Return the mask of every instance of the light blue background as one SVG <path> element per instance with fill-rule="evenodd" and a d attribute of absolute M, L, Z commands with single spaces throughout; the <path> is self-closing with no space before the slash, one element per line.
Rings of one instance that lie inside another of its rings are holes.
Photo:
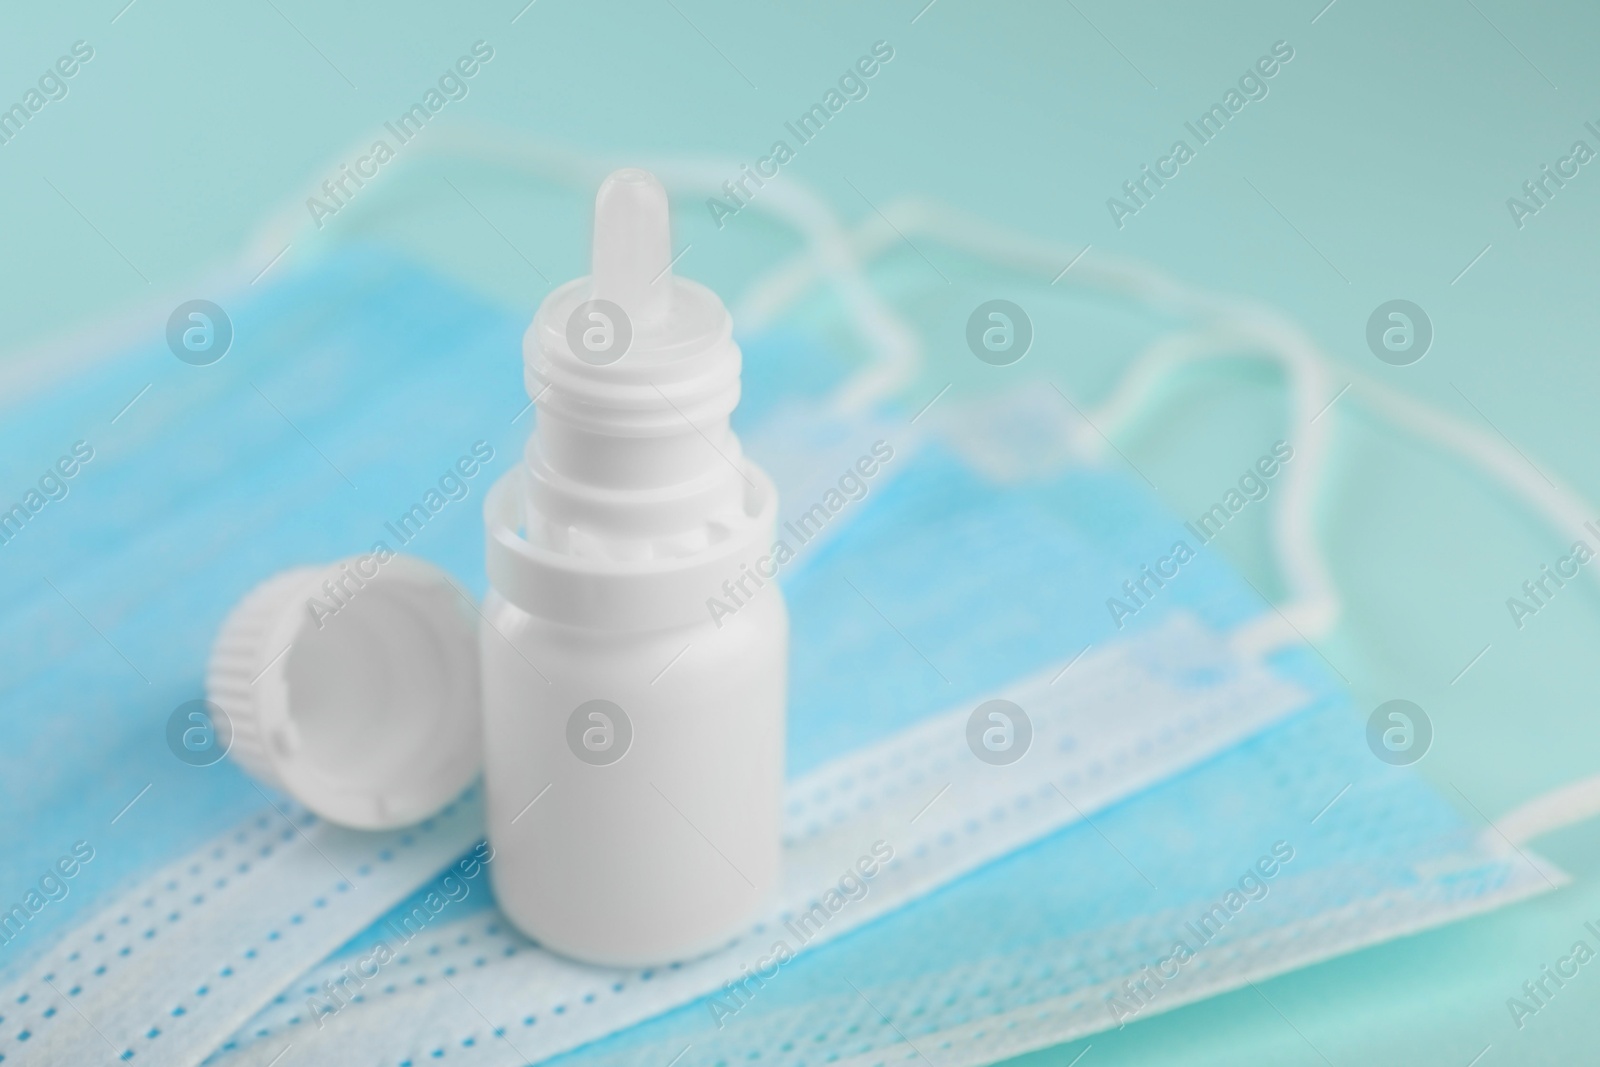
<path fill-rule="evenodd" d="M 600 4 L 539 0 L 512 24 L 523 2 L 329 11 L 300 0 L 187 4 L 112 2 L 9 10 L 0 25 L 0 102 L 9 103 L 78 38 L 97 55 L 0 155 L 6 260 L 0 292 L 0 383 L 41 345 L 125 307 L 189 299 L 209 268 L 229 261 L 270 212 L 299 203 L 360 137 L 404 108 L 477 38 L 497 54 L 439 121 L 492 123 L 619 160 L 703 152 L 751 162 L 876 39 L 891 41 L 897 57 L 788 169 L 857 221 L 893 196 L 922 193 L 1018 228 L 1148 260 L 1189 281 L 1274 303 L 1301 321 L 1334 357 L 1469 420 L 1471 400 L 1540 467 L 1598 501 L 1594 254 L 1600 178 L 1591 164 L 1519 232 L 1504 200 L 1559 155 L 1600 115 L 1594 56 L 1600 13 L 1577 5 L 1529 9 L 1500 0 L 1381 5 L 1356 0 L 1270 5 L 981 5 L 961 0 L 910 3 L 751 5 L 685 0 Z M 1321 526 L 1348 609 L 1341 631 L 1323 647 L 1368 705 L 1404 695 L 1430 710 L 1439 736 L 1420 768 L 1450 800 L 1494 816 L 1541 790 L 1600 769 L 1592 696 L 1600 687 L 1600 600 L 1589 585 L 1574 586 L 1517 632 L 1503 601 L 1565 546 L 1518 502 L 1346 398 L 1338 402 L 1338 456 Z M 1099 1036 L 1081 1063 L 1469 1063 L 1557 1063 L 1589 1058 L 1600 976 L 1584 973 L 1518 1033 L 1503 1003 L 1600 915 L 1600 826 L 1545 838 L 1540 849 L 1578 876 L 1574 887 L 1509 911 L 1323 965 L 1263 986 L 1283 1017 L 1248 990 Z M 388 172 L 324 236 L 391 240 L 526 314 L 554 281 L 585 269 L 586 198 L 537 196 L 503 170 L 447 162 Z M 1283 390 L 1274 376 L 1201 373 L 1171 391 L 1163 415 L 1123 447 L 1182 514 L 1201 510 L 1280 433 Z M 896 301 L 920 327 L 932 357 L 919 396 L 954 378 L 976 390 L 959 331 L 976 300 L 1006 294 L 1034 309 L 1040 335 L 1024 369 L 1096 399 L 1131 354 L 1125 345 L 1066 332 L 1039 285 L 974 277 L 953 252 L 918 242 L 952 287 L 909 250 L 892 266 Z M 1297 56 L 1211 146 L 1119 232 L 1104 202 L 1280 38 Z M 765 220 L 739 216 L 720 234 L 689 204 L 677 240 L 695 245 L 680 268 L 732 297 L 795 242 Z M 1438 330 L 1431 354 L 1409 369 L 1378 365 L 1362 340 L 1368 313 L 1395 296 L 1421 303 Z M 1278 590 L 1259 513 L 1217 543 L 1263 590 Z M 6 457 L 7 497 L 54 455 Z M 315 253 L 316 242 L 300 237 L 276 270 Z M 814 328 L 842 345 L 839 325 L 818 311 Z M 1450 682 L 1485 644 L 1491 648 L 1454 686 Z M 1036 1057 L 1066 1063 L 1082 1044 Z M 501 233 L 442 183 L 447 176 Z"/>

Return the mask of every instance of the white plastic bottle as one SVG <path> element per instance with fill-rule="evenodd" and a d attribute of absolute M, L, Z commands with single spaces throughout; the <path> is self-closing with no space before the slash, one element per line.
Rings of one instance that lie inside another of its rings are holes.
<path fill-rule="evenodd" d="M 559 287 L 545 299 L 524 339 L 525 381 L 538 413 L 523 463 L 497 482 L 485 504 L 490 585 L 481 637 L 488 821 L 494 890 L 501 908 L 523 931 L 554 951 L 598 964 L 645 965 L 687 958 L 718 947 L 745 929 L 778 881 L 788 628 L 771 555 L 777 499 L 770 480 L 744 456 L 727 420 L 738 401 L 741 358 L 723 302 L 707 288 L 672 274 L 667 194 L 649 172 L 622 169 L 605 179 L 596 198 L 592 274 Z"/>

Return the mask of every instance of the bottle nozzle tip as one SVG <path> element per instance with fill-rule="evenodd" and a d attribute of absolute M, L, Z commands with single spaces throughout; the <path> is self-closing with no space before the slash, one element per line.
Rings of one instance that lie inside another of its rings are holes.
<path fill-rule="evenodd" d="M 633 318 L 650 318 L 661 308 L 669 291 L 671 259 L 669 208 L 666 191 L 654 174 L 640 168 L 623 168 L 612 173 L 602 182 L 596 198 L 592 254 L 595 296 L 616 302 Z"/>

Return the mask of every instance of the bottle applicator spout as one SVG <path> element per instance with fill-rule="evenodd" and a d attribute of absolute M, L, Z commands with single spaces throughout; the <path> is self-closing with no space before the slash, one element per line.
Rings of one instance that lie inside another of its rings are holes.
<path fill-rule="evenodd" d="M 646 537 L 676 537 L 703 526 L 707 515 L 731 507 L 748 482 L 728 463 L 740 453 L 727 419 L 738 402 L 741 359 L 726 307 L 712 290 L 674 273 L 668 196 L 660 181 L 646 170 L 625 167 L 603 179 L 594 202 L 591 273 L 555 288 L 546 298 L 524 340 L 525 383 L 537 406 L 536 446 L 529 451 L 529 507 L 549 521 L 559 541 L 568 527 L 604 528 L 616 536 L 639 537 L 638 523 L 595 512 L 587 490 L 662 490 L 672 485 L 688 492 L 692 482 L 716 499 L 704 501 L 705 516 L 685 510 Z"/>
<path fill-rule="evenodd" d="M 643 169 L 627 168 L 612 172 L 601 185 L 596 198 L 592 253 L 593 296 L 616 303 L 636 322 L 654 322 L 666 313 L 671 295 L 671 249 L 668 196 L 657 178 Z"/>

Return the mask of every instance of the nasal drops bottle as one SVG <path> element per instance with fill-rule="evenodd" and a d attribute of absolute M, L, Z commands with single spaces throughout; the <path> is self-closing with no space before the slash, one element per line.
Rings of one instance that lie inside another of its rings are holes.
<path fill-rule="evenodd" d="M 553 951 L 601 965 L 648 965 L 684 959 L 718 948 L 749 926 L 779 880 L 788 625 L 780 590 L 759 568 L 772 541 L 777 499 L 769 477 L 743 455 L 728 420 L 739 399 L 741 358 L 726 307 L 710 289 L 673 274 L 667 196 L 653 174 L 626 168 L 606 177 L 596 197 L 591 275 L 560 286 L 545 298 L 523 340 L 525 383 L 537 413 L 522 463 L 500 479 L 486 499 L 488 594 L 481 633 L 488 825 L 493 886 L 502 911 L 525 933 Z M 748 593 L 728 612 L 728 582 Z"/>

